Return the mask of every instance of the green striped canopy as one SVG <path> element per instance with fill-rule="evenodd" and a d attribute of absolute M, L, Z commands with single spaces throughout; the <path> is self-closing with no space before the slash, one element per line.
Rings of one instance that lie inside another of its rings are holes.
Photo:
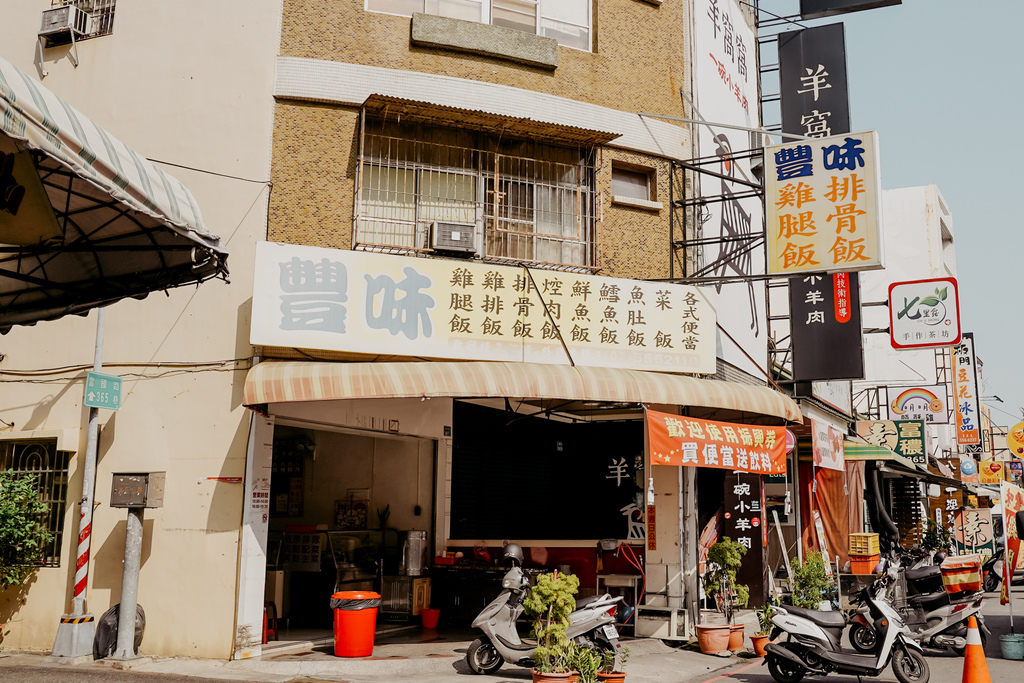
<path fill-rule="evenodd" d="M 219 237 L 208 230 L 195 200 L 186 186 L 115 138 L 16 67 L 0 57 L 0 333 L 12 327 L 79 313 L 129 297 L 142 298 L 151 292 L 227 276 L 226 254 Z"/>

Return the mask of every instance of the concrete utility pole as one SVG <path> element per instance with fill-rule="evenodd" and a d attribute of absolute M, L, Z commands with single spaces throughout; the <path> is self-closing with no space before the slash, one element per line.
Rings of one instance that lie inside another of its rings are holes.
<path fill-rule="evenodd" d="M 143 535 L 143 517 L 145 507 L 132 507 L 128 509 L 121 596 L 116 647 L 112 659 L 125 660 L 138 658 L 134 648 L 139 576 Z"/>
<path fill-rule="evenodd" d="M 91 530 L 96 472 L 99 408 L 89 407 L 87 443 L 83 467 L 82 497 L 80 503 L 80 516 L 72 615 L 62 615 L 51 656 L 66 658 L 91 657 L 96 625 L 94 615 L 85 611 L 91 539 Z M 93 371 L 99 373 L 102 369 L 102 354 L 104 335 L 105 308 L 98 309 Z"/>

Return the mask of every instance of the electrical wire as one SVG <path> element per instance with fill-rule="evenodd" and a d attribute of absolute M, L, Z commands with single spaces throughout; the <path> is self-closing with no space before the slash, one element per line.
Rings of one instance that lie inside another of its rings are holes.
<path fill-rule="evenodd" d="M 620 543 L 618 548 L 623 551 L 622 554 L 626 561 L 639 571 L 642 579 L 641 589 L 637 597 L 637 603 L 629 617 L 623 620 L 624 624 L 629 622 L 635 616 L 637 608 L 641 603 L 646 590 L 646 574 L 638 558 L 632 548 L 628 544 Z"/>

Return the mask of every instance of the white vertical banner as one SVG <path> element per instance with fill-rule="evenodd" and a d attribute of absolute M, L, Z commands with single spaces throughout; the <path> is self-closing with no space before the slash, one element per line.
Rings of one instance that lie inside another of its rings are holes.
<path fill-rule="evenodd" d="M 750 240 L 743 238 L 761 234 L 763 225 L 762 203 L 749 186 L 737 181 L 758 182 L 750 172 L 750 159 L 734 159 L 733 155 L 752 149 L 751 134 L 747 131 L 713 126 L 718 123 L 751 128 L 759 127 L 756 46 L 756 35 L 747 22 L 749 15 L 736 0 L 694 0 L 695 103 L 701 117 L 712 125 L 696 125 L 698 156 L 702 158 L 718 156 L 722 161 L 700 165 L 704 169 L 737 180 L 733 181 L 698 173 L 699 194 L 710 200 L 702 209 L 699 239 L 723 241 L 705 245 L 699 267 L 704 277 L 752 276 L 764 274 L 764 246 L 750 250 Z M 719 323 L 733 340 L 718 332 L 717 356 L 754 376 L 763 376 L 767 366 L 767 328 L 764 283 L 759 280 L 717 285 Z"/>

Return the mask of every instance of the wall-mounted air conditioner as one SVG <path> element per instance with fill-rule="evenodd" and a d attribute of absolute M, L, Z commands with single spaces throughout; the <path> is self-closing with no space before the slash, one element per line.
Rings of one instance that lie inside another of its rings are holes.
<path fill-rule="evenodd" d="M 448 223 L 438 221 L 433 223 L 431 227 L 431 245 L 434 250 L 456 252 L 468 255 L 477 252 L 476 235 L 476 226 L 472 224 Z"/>
<path fill-rule="evenodd" d="M 77 7 L 71 5 L 42 11 L 41 24 L 38 35 L 47 39 L 48 42 L 67 36 L 79 37 L 88 33 L 89 15 Z"/>

